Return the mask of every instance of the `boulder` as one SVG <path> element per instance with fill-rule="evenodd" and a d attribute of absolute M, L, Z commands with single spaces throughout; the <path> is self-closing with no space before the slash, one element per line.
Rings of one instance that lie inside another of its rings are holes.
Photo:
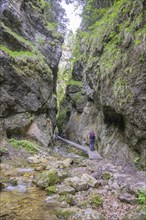
<path fill-rule="evenodd" d="M 53 185 L 61 182 L 61 181 L 58 175 L 58 172 L 54 169 L 55 170 L 45 171 L 44 171 L 37 176 L 35 180 L 36 185 L 41 188 L 48 188 L 46 187 L 51 186 Z"/>
<path fill-rule="evenodd" d="M 74 178 L 68 178 L 64 180 L 64 184 L 65 184 L 74 188 L 75 188 L 76 191 L 83 191 L 88 189 L 89 187 L 88 183 L 83 180 L 81 180 L 81 179 L 77 177 L 72 177 Z"/>
<path fill-rule="evenodd" d="M 93 177 L 90 175 L 86 173 L 82 175 L 81 180 L 85 182 L 90 186 L 94 188 L 98 187 L 99 186 L 99 182 Z"/>

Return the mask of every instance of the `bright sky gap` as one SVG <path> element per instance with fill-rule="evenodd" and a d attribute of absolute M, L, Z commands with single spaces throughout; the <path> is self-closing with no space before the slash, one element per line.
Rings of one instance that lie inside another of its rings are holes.
<path fill-rule="evenodd" d="M 67 26 L 68 29 L 73 31 L 74 34 L 79 27 L 81 22 L 81 17 L 78 15 L 80 14 L 82 10 L 82 6 L 77 8 L 74 4 L 67 4 L 66 5 L 65 0 L 63 0 L 61 4 L 64 9 L 65 9 L 67 16 L 67 17 L 69 20 L 69 22 Z"/>

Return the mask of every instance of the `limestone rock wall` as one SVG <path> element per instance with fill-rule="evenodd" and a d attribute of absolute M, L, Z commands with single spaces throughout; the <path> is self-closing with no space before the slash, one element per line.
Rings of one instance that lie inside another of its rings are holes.
<path fill-rule="evenodd" d="M 81 45 L 78 49 L 80 53 L 74 65 L 72 76 L 73 80 L 81 84 L 76 91 L 67 86 L 65 101 L 62 102 L 62 106 L 67 106 L 66 117 L 67 125 L 62 131 L 71 139 L 81 143 L 85 143 L 87 133 L 91 128 L 95 129 L 97 137 L 96 140 L 96 147 L 101 154 L 116 163 L 136 163 L 143 168 L 145 164 L 146 146 L 146 28 L 146 2 L 144 1 L 134 0 L 136 1 L 119 1 L 112 6 L 97 23 L 90 28 L 90 32 L 79 33 L 78 39 Z M 76 100 L 73 98 L 78 94 Z M 80 99 L 82 102 L 78 103 Z"/>
<path fill-rule="evenodd" d="M 42 145 L 46 146 L 50 143 L 56 122 L 56 114 L 57 110 L 56 99 L 56 85 L 58 66 L 59 61 L 62 52 L 61 47 L 63 40 L 61 34 L 57 31 L 59 27 L 59 23 L 52 21 L 54 14 L 50 1 L 38 0 L 2 0 L 0 3 L 0 126 L 1 145 L 5 145 L 7 136 L 9 138 L 30 138 L 37 141 Z M 59 9 L 58 11 L 58 17 L 59 15 Z"/>

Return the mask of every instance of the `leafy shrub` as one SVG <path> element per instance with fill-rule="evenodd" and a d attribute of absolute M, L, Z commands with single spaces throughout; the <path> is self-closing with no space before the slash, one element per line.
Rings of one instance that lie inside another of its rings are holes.
<path fill-rule="evenodd" d="M 139 203 L 141 204 L 145 204 L 146 202 L 146 190 L 142 189 L 140 189 L 137 195 Z"/>

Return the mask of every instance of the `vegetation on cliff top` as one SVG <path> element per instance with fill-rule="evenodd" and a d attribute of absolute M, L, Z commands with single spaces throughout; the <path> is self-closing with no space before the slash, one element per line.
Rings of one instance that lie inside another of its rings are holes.
<path fill-rule="evenodd" d="M 121 66 L 125 66 L 125 73 L 127 73 L 127 77 L 130 77 L 129 73 L 134 74 L 134 69 L 129 64 L 128 46 L 133 50 L 139 47 L 145 47 L 146 31 L 145 19 L 146 15 L 145 10 L 141 8 L 143 8 L 143 1 L 129 1 L 123 0 L 111 1 L 110 5 L 106 4 L 102 6 L 105 8 L 97 7 L 99 8 L 93 7 L 98 3 L 94 0 L 88 0 L 86 6 L 84 10 L 83 15 L 84 32 L 78 31 L 75 50 L 73 52 L 73 62 L 79 61 L 83 63 L 86 68 L 86 73 L 89 69 L 91 71 L 103 80 L 106 80 L 107 86 L 114 78 L 114 81 L 116 77 L 116 82 L 121 82 L 122 87 L 121 85 L 119 89 L 119 83 L 115 83 L 114 90 L 115 99 L 122 104 L 120 100 L 124 98 L 123 103 L 124 104 L 131 100 L 132 100 L 132 93 L 130 90 L 130 88 L 122 79 L 115 75 L 116 70 Z M 142 52 L 139 58 L 140 62 L 143 63 L 145 59 L 146 53 Z M 91 12 L 92 10 L 92 16 L 90 16 Z M 117 96 L 119 97 L 117 100 Z"/>

